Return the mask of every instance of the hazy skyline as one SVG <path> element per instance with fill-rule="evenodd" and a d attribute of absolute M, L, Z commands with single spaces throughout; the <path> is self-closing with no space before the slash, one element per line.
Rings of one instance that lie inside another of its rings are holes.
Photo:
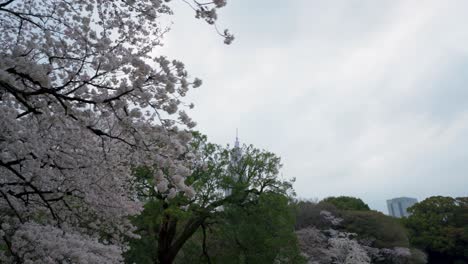
<path fill-rule="evenodd" d="M 387 213 L 386 199 L 404 196 L 414 197 L 419 200 L 432 195 L 467 196 L 468 144 L 468 74 L 468 36 L 466 12 L 468 1 L 314 1 L 231 0 L 219 15 L 218 27 L 227 28 L 237 37 L 232 45 L 226 47 L 213 28 L 193 18 L 192 10 L 180 1 L 172 19 L 175 23 L 166 37 L 164 51 L 173 59 L 179 59 L 185 63 L 190 74 L 203 80 L 203 87 L 191 92 L 189 99 L 196 104 L 190 114 L 198 124 L 197 129 L 208 135 L 210 141 L 221 144 L 233 144 L 237 127 L 241 142 L 269 150 L 281 156 L 283 164 L 283 176 L 297 178 L 294 186 L 299 198 L 323 198 L 329 196 L 346 195 L 360 197 L 373 208 Z"/>

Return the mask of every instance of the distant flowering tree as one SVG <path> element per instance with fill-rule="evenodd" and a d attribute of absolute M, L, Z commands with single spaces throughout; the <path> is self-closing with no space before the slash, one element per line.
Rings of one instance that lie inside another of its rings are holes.
<path fill-rule="evenodd" d="M 336 264 L 340 263 L 347 264 L 378 263 L 407 264 L 426 263 L 426 258 L 424 253 L 418 250 L 405 247 L 394 247 L 390 248 L 372 247 L 374 239 L 368 238 L 365 239 L 359 238 L 358 234 L 346 231 L 346 227 L 343 224 L 349 219 L 336 217 L 330 211 L 322 210 L 319 214 L 321 218 L 328 222 L 329 226 L 319 229 L 313 225 L 315 223 L 310 223 L 311 225 L 302 228 L 296 232 L 301 250 L 310 263 Z M 363 227 L 369 228 L 367 225 Z"/>
<path fill-rule="evenodd" d="M 132 235 L 133 228 L 126 217 L 140 212 L 141 206 L 130 182 L 132 165 L 157 165 L 164 170 L 158 192 L 169 199 L 181 192 L 193 197 L 193 189 L 184 183 L 193 159 L 186 147 L 192 136 L 186 129 L 196 126 L 183 109 L 190 106 L 181 100 L 191 87 L 201 86 L 201 80 L 189 78 L 183 63 L 154 54 L 154 47 L 161 45 L 166 28 L 160 25 L 159 17 L 173 13 L 165 0 L 124 0 L 120 1 L 98 0 L 37 0 L 33 1 L 0 0 L 0 162 L 0 262 L 56 263 L 114 263 L 122 261 L 120 255 L 125 248 L 121 239 L 123 235 Z M 206 2 L 186 1 L 196 12 L 196 16 L 213 25 L 216 20 L 216 10 L 224 6 L 226 1 Z M 221 33 L 228 45 L 234 38 L 228 31 Z"/>
<path fill-rule="evenodd" d="M 363 246 L 356 240 L 352 238 L 353 234 L 330 229 L 332 230 L 322 231 L 313 227 L 309 227 L 296 231 L 301 249 L 308 261 L 308 263 L 319 263 L 342 264 L 356 264 L 371 263 L 371 259 Z"/>
<path fill-rule="evenodd" d="M 329 253 L 333 261 L 332 263 L 341 264 L 358 264 L 371 263 L 370 260 L 371 260 L 366 251 L 358 242 L 357 240 L 350 238 L 350 234 L 346 233 L 340 233 L 338 237 L 334 237 L 330 238 L 328 242 L 330 246 Z"/>

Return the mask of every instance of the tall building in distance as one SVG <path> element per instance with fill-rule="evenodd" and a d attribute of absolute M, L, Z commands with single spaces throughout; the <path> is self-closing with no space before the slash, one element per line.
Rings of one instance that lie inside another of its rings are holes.
<path fill-rule="evenodd" d="M 236 137 L 235 141 L 234 146 L 231 153 L 230 170 L 231 176 L 233 181 L 235 182 L 239 181 L 239 177 L 238 170 L 239 163 L 242 157 L 242 151 L 240 145 L 240 143 L 238 137 L 238 132 L 236 128 Z M 232 188 L 228 188 L 224 190 L 224 194 L 225 196 L 226 197 L 232 194 Z"/>
<path fill-rule="evenodd" d="M 405 197 L 399 197 L 401 198 L 396 198 L 389 200 L 387 200 L 387 204 L 389 215 L 398 218 L 407 217 L 410 215 L 407 211 L 408 208 L 412 206 L 418 202 L 417 199 L 413 198 Z"/>

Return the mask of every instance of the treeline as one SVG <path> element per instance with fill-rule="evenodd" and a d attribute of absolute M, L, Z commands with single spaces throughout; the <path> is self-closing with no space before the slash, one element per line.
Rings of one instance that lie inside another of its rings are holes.
<path fill-rule="evenodd" d="M 374 263 L 381 264 L 468 263 L 468 198 L 431 197 L 410 208 L 411 216 L 404 219 L 394 218 L 372 210 L 359 198 L 342 196 L 326 198 L 319 202 L 296 200 L 291 180 L 285 180 L 278 176 L 281 165 L 279 157 L 270 152 L 247 146 L 225 147 L 210 143 L 204 135 L 194 132 L 190 144 L 190 150 L 203 162 L 193 166 L 184 184 L 177 175 L 183 171 L 170 172 L 155 165 L 135 167 L 133 185 L 137 199 L 144 203 L 144 209 L 141 214 L 131 217 L 137 237 L 128 236 L 127 241 L 129 246 L 124 255 L 126 263 L 271 263 L 306 263 L 329 264 L 341 263 L 352 264 Z M 172 193 L 168 188 L 172 184 L 184 189 L 187 193 Z M 163 174 L 175 174 L 169 183 Z"/>
<path fill-rule="evenodd" d="M 410 208 L 411 216 L 401 219 L 391 217 L 370 209 L 361 199 L 350 197 L 330 197 L 319 202 L 301 201 L 297 203 L 297 212 L 296 227 L 302 252 L 303 250 L 310 263 L 351 263 L 449 263 L 459 264 L 468 263 L 468 207 L 467 198 L 456 198 L 436 196 L 428 198 Z M 361 260 L 345 259 L 353 255 L 361 256 Z M 339 234 L 341 245 L 337 246 L 336 242 L 332 243 Z"/>
<path fill-rule="evenodd" d="M 446 263 L 463 264 L 468 263 L 468 197 L 462 197 L 456 198 L 439 196 L 435 196 L 426 199 L 410 208 L 411 216 L 401 220 L 407 230 L 410 243 L 416 247 L 423 249 L 428 255 L 430 263 Z"/>

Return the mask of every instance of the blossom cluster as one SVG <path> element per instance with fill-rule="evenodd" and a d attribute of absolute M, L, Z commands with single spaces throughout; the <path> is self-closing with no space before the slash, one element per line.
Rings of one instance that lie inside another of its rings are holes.
<path fill-rule="evenodd" d="M 370 263 L 371 259 L 364 248 L 357 240 L 353 238 L 354 234 L 338 231 L 333 229 L 327 230 L 320 230 L 314 227 L 307 227 L 296 232 L 299 240 L 299 244 L 302 251 L 309 263 L 317 263 L 326 264 L 330 263 L 349 264 L 359 264 Z"/>
<path fill-rule="evenodd" d="M 196 124 L 184 110 L 193 106 L 183 100 L 189 90 L 202 85 L 200 80 L 189 76 L 182 62 L 155 54 L 154 48 L 162 44 L 162 35 L 168 30 L 160 24 L 160 16 L 172 14 L 168 1 L 154 0 L 113 1 L 107 0 L 57 0 L 19 1 L 12 0 L 0 3 L 0 110 L 0 233 L 0 262 L 51 263 L 120 263 L 125 236 L 132 236 L 134 229 L 127 217 L 140 212 L 141 206 L 132 188 L 132 168 L 139 165 L 150 166 L 156 164 L 160 170 L 156 173 L 157 191 L 170 199 L 180 192 L 190 197 L 194 197 L 194 190 L 184 182 L 192 164 L 187 146 L 191 138 L 189 132 Z M 225 1 L 216 1 L 204 6 L 215 10 L 226 5 Z"/>
<path fill-rule="evenodd" d="M 66 232 L 61 229 L 47 225 L 42 225 L 35 223 L 25 223 L 19 227 L 17 231 L 13 234 L 12 243 L 14 252 L 23 258 L 29 260 L 28 263 L 35 263 L 39 264 L 48 263 L 95 263 L 112 264 L 124 261 L 121 256 L 122 249 L 114 245 L 110 245 L 100 242 L 96 239 L 82 234 L 71 232 Z"/>

